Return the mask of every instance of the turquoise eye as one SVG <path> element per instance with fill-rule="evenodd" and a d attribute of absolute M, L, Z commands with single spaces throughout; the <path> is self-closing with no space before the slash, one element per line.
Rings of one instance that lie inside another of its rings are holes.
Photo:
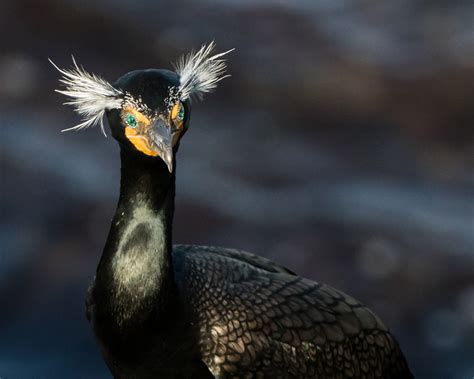
<path fill-rule="evenodd" d="M 127 114 L 125 118 L 125 121 L 128 126 L 132 128 L 136 128 L 138 124 L 138 123 L 135 117 L 131 114 Z"/>
<path fill-rule="evenodd" d="M 177 117 L 177 118 L 182 121 L 184 120 L 185 112 L 184 107 L 181 103 L 180 107 Z"/>

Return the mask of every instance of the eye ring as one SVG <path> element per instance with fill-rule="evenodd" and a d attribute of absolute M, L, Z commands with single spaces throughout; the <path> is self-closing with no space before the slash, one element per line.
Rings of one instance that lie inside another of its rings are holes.
<path fill-rule="evenodd" d="M 182 103 L 180 103 L 180 107 L 177 115 L 177 119 L 181 121 L 183 121 L 185 116 L 185 111 L 184 107 Z"/>
<path fill-rule="evenodd" d="M 138 126 L 138 122 L 136 118 L 133 114 L 129 113 L 125 115 L 124 120 L 127 125 L 128 126 L 132 128 L 136 128 Z"/>
<path fill-rule="evenodd" d="M 180 122 L 184 121 L 185 115 L 185 109 L 183 104 L 180 100 L 179 102 L 175 103 L 171 111 L 171 116 L 172 120 L 176 120 Z"/>

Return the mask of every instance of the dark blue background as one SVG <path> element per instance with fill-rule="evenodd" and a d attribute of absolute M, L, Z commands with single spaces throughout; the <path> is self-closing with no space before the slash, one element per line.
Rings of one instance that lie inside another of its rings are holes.
<path fill-rule="evenodd" d="M 216 93 L 194 105 L 191 128 L 183 140 L 178 158 L 177 208 L 175 242 L 230 246 L 251 251 L 278 261 L 306 277 L 330 284 L 357 297 L 376 311 L 398 337 L 417 378 L 471 378 L 474 373 L 474 286 L 473 179 L 474 7 L 472 1 L 373 1 L 369 0 L 217 1 L 18 0 L 0 2 L 0 148 L 1 158 L 0 345 L 0 378 L 109 378 L 84 316 L 84 293 L 97 265 L 118 196 L 119 166 L 118 149 L 113 138 L 104 139 L 98 128 L 78 133 L 58 132 L 80 121 L 70 108 L 61 106 L 64 99 L 56 93 L 58 74 L 47 62 L 48 56 L 62 67 L 71 65 L 70 53 L 87 69 L 112 81 L 125 72 L 140 68 L 168 68 L 182 54 L 214 38 L 220 51 L 237 48 L 228 58 L 231 77 L 222 81 Z"/>

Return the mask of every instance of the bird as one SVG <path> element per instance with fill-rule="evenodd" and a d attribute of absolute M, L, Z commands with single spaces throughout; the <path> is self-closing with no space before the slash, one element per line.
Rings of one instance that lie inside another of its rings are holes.
<path fill-rule="evenodd" d="M 120 193 L 117 206 L 95 276 L 86 294 L 86 313 L 106 364 L 115 378 L 405 378 L 412 378 L 407 362 L 395 338 L 376 314 L 356 299 L 330 286 L 299 276 L 290 270 L 264 257 L 236 249 L 193 245 L 173 245 L 172 231 L 175 195 L 176 156 L 181 140 L 190 126 L 192 102 L 215 89 L 226 74 L 227 52 L 215 54 L 215 43 L 211 42 L 181 57 L 172 69 L 147 69 L 128 72 L 111 84 L 102 77 L 87 71 L 74 60 L 71 68 L 60 68 L 51 61 L 60 74 L 61 89 L 55 90 L 68 98 L 67 102 L 83 118 L 80 124 L 64 130 L 79 130 L 99 125 L 105 135 L 104 119 L 108 120 L 112 136 L 119 143 L 121 164 Z"/>

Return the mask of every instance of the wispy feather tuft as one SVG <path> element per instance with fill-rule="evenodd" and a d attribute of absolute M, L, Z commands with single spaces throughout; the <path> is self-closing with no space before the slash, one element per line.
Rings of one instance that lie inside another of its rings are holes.
<path fill-rule="evenodd" d="M 196 96 L 201 99 L 203 94 L 211 91 L 216 87 L 218 82 L 229 75 L 224 75 L 226 64 L 224 59 L 219 59 L 234 49 L 211 56 L 216 44 L 212 42 L 208 45 L 203 45 L 200 50 L 191 53 L 182 57 L 175 65 L 176 72 L 180 75 L 180 87 L 178 92 L 179 98 L 183 101 L 192 96 Z"/>
<path fill-rule="evenodd" d="M 103 118 L 107 109 L 120 108 L 124 94 L 122 91 L 118 90 L 105 80 L 93 74 L 86 72 L 83 67 L 79 67 L 72 56 L 74 67 L 70 69 L 61 69 L 49 58 L 50 63 L 64 76 L 59 81 L 66 86 L 66 90 L 55 90 L 59 93 L 68 96 L 70 100 L 64 103 L 73 106 L 75 110 L 82 118 L 83 122 L 73 127 L 61 131 L 80 130 L 99 124 L 104 135 L 106 135 L 103 122 Z"/>

